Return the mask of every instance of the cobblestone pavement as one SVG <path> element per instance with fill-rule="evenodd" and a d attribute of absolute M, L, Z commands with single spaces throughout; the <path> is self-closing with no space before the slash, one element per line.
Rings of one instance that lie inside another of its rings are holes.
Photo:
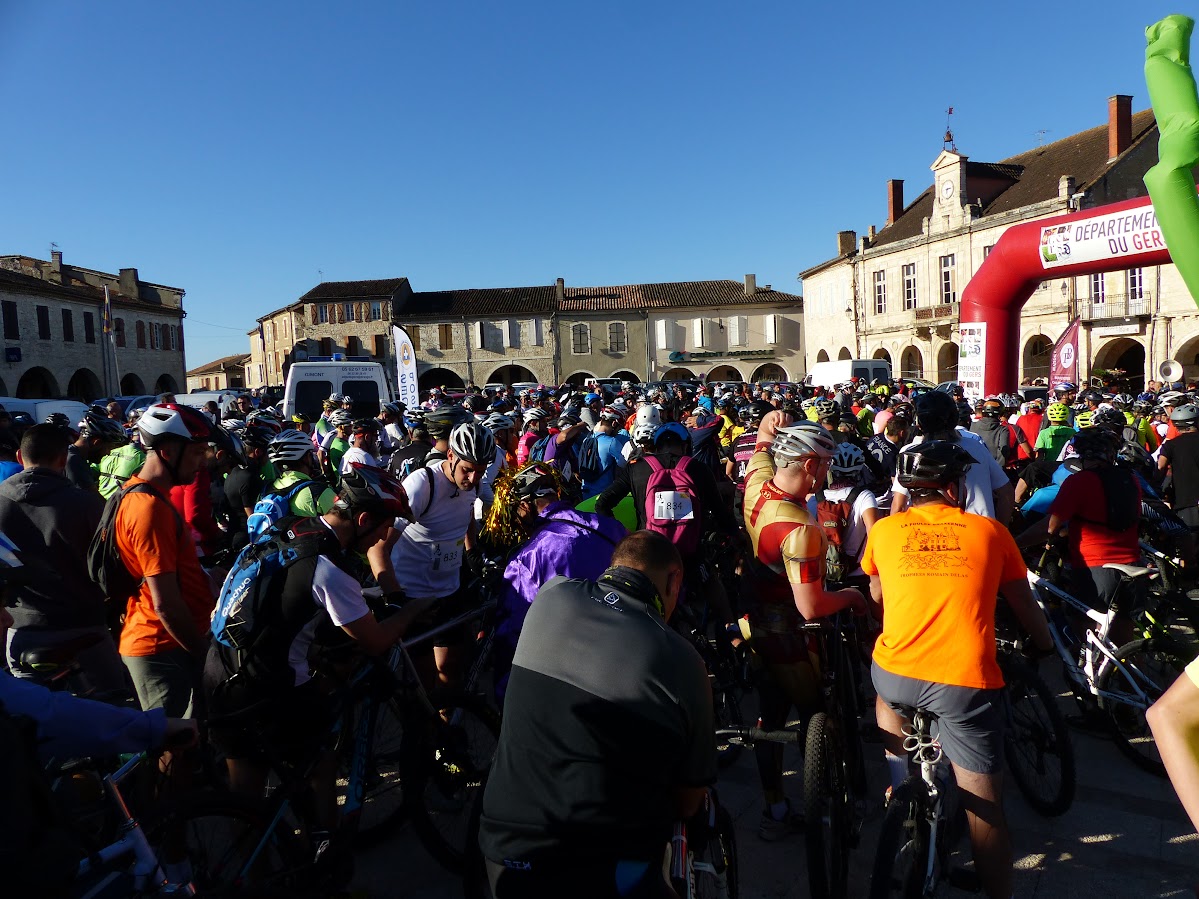
<path fill-rule="evenodd" d="M 1168 782 L 1136 769 L 1107 738 L 1071 731 L 1078 762 L 1078 788 L 1072 808 L 1058 819 L 1042 818 L 1032 811 L 1009 780 L 1005 804 L 1012 828 L 1017 868 L 1015 896 L 1033 899 L 1069 899 L 1073 897 L 1191 897 L 1199 878 L 1199 842 Z M 720 797 L 736 819 L 743 899 L 800 899 L 808 896 L 802 832 L 776 843 L 765 843 L 756 835 L 761 803 L 752 754 L 747 751 L 721 776 Z M 459 899 L 460 883 L 433 863 L 408 827 L 391 842 L 359 856 L 355 893 L 364 898 L 419 897 L 423 899 Z M 881 813 L 875 812 L 867 822 L 851 865 L 850 896 L 865 897 Z M 887 780 L 879 744 L 867 745 L 872 795 L 881 796 Z M 787 758 L 788 794 L 801 796 L 801 767 L 799 753 L 789 748 Z M 961 898 L 972 894 L 945 888 L 940 895 Z M 1072 713 L 1071 700 L 1062 698 L 1062 710 Z M 967 848 L 957 856 L 966 864 L 970 856 Z"/>

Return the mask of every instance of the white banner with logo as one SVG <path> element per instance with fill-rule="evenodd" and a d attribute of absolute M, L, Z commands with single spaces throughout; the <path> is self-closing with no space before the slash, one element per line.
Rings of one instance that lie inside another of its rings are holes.
<path fill-rule="evenodd" d="M 1100 262 L 1166 248 L 1153 208 L 1149 206 L 1085 218 L 1041 229 L 1040 258 L 1044 269 L 1081 263 Z"/>
<path fill-rule="evenodd" d="M 396 399 L 410 409 L 415 409 L 419 404 L 419 394 L 416 357 L 411 340 L 404 329 L 398 326 L 393 326 L 393 343 L 396 357 L 397 371 L 396 387 L 397 393 Z"/>
<path fill-rule="evenodd" d="M 965 397 L 972 402 L 982 398 L 986 357 L 986 322 L 964 323 L 960 325 L 958 380 L 962 385 Z"/>

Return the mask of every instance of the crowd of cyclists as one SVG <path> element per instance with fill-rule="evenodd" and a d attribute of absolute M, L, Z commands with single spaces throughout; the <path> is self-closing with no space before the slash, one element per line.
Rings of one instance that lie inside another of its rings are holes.
<path fill-rule="evenodd" d="M 254 798 L 270 788 L 269 758 L 315 759 L 314 869 L 339 887 L 352 873 L 352 848 L 340 842 L 328 689 L 309 662 L 317 646 L 339 640 L 377 657 L 406 637 L 458 620 L 478 604 L 480 583 L 497 596 L 489 689 L 504 718 L 477 833 L 495 896 L 671 896 L 660 864 L 675 821 L 697 813 L 717 780 L 714 714 L 705 666 L 672 624 L 699 621 L 755 666 L 759 727 L 772 731 L 821 709 L 820 673 L 802 624 L 846 612 L 859 617 L 891 790 L 908 775 L 903 716 L 917 707 L 934 712 L 963 797 L 977 872 L 988 896 L 1011 896 L 1011 848 L 1003 813 L 995 613 L 1000 595 L 1021 624 L 1032 661 L 1052 651 L 1051 637 L 1026 581 L 1028 559 L 1055 548 L 1066 558 L 1073 594 L 1105 612 L 1121 586 L 1110 564 L 1139 565 L 1146 533 L 1193 571 L 1199 511 L 1199 399 L 1183 385 L 1156 385 L 1140 394 L 1054 383 L 1044 399 L 1000 394 L 969 403 L 958 386 L 945 391 L 902 381 L 827 385 L 696 383 L 452 391 L 435 388 L 417 408 L 387 401 L 364 417 L 350 396 L 330 396 L 317 420 L 283 416 L 243 395 L 227 408 L 193 409 L 166 395 L 128 421 L 117 404 L 92 408 L 78 423 L 57 415 L 18 434 L 0 417 L 0 556 L 5 576 L 6 675 L 0 675 L 1 716 L 33 719 L 38 757 L 109 755 L 170 745 L 168 755 L 194 753 L 198 720 L 219 722 L 205 735 L 225 761 L 228 789 Z M 1192 665 L 1147 717 L 1165 764 L 1192 819 L 1199 823 L 1199 672 Z M 776 841 L 805 826 L 797 801 L 785 793 L 782 746 L 763 742 L 754 749 L 763 798 L 758 836 Z M 70 866 L 44 870 L 37 826 L 1 850 L 0 880 L 69 896 Z M 461 624 L 442 630 L 415 662 L 430 687 L 462 684 L 475 633 Z M 72 663 L 71 695 L 47 683 L 31 659 L 57 652 Z M 186 765 L 173 765 L 169 777 L 187 781 Z M 1136 599 L 1122 610 L 1129 635 Z"/>

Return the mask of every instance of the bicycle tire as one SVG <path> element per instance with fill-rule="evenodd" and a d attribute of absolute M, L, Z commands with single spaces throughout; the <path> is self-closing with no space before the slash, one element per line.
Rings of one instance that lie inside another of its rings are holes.
<path fill-rule="evenodd" d="M 362 808 L 354 838 L 354 845 L 360 848 L 369 848 L 391 836 L 405 821 L 407 808 L 404 797 L 402 763 L 403 709 L 399 700 L 393 697 L 379 706 L 373 733 Z M 339 791 L 347 787 L 348 783 L 339 772 L 338 785 Z"/>
<path fill-rule="evenodd" d="M 498 742 L 500 713 L 477 695 L 449 692 L 430 696 L 433 707 L 450 711 L 451 718 L 461 715 L 461 724 L 450 725 L 441 720 L 421 722 L 418 733 L 409 719 L 405 738 L 404 763 L 405 802 L 415 830 L 425 848 L 436 861 L 453 874 L 462 874 L 469 813 L 474 796 L 482 790 Z"/>
<path fill-rule="evenodd" d="M 1065 813 L 1072 804 L 1076 786 L 1075 756 L 1069 732 L 1054 695 L 1039 675 L 1031 667 L 1006 666 L 1004 671 L 1006 683 L 1004 746 L 1007 764 L 1018 788 L 1032 808 L 1041 815 L 1052 817 Z"/>
<path fill-rule="evenodd" d="M 742 692 L 737 686 L 730 686 L 725 689 L 713 691 L 713 704 L 716 729 L 739 727 L 745 725 L 741 707 Z M 720 769 L 727 768 L 736 762 L 743 748 L 740 744 L 726 739 L 717 741 L 717 764 Z"/>
<path fill-rule="evenodd" d="M 844 899 L 847 890 L 849 846 L 848 837 L 849 817 L 847 787 L 839 736 L 833 720 L 823 712 L 817 712 L 809 720 L 805 742 L 804 769 L 805 838 L 809 884 L 811 899 Z"/>
<path fill-rule="evenodd" d="M 695 899 L 739 899 L 739 871 L 734 822 L 729 812 L 713 796 L 712 800 L 715 804 L 715 815 L 714 824 L 698 854 L 693 860 L 690 881 L 694 888 L 692 894 Z M 712 873 L 694 868 L 697 861 L 712 869 Z M 719 881 L 723 874 L 723 884 Z"/>
<path fill-rule="evenodd" d="M 290 825 L 276 821 L 272 811 L 264 801 L 231 793 L 205 792 L 178 797 L 161 806 L 143 828 L 161 863 L 169 862 L 181 845 L 185 848 L 198 896 L 228 899 L 305 895 L 311 889 L 312 855 Z M 246 866 L 256 850 L 260 853 L 248 871 Z M 215 852 L 209 839 L 218 837 Z"/>
<path fill-rule="evenodd" d="M 1135 704 L 1104 696 L 1103 692 L 1126 693 L 1136 687 L 1145 692 L 1150 703 L 1156 701 L 1182 672 L 1191 659 L 1179 644 L 1166 638 L 1155 637 L 1131 641 L 1118 649 L 1114 655 L 1129 672 L 1128 676 L 1118 667 L 1110 663 L 1100 676 L 1096 686 L 1100 692 L 1099 705 L 1108 716 L 1117 745 L 1124 754 L 1145 771 L 1164 777 L 1166 773 L 1151 730 L 1146 722 L 1145 711 Z"/>
<path fill-rule="evenodd" d="M 912 776 L 906 779 L 892 794 L 882 822 L 872 872 L 869 895 L 870 899 L 918 899 L 922 896 L 930 841 L 930 800 L 926 784 L 920 778 Z"/>

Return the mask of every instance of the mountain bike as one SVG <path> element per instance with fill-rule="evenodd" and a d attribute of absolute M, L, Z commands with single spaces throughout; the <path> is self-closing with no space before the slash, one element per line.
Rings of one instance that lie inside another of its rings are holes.
<path fill-rule="evenodd" d="M 740 895 L 738 861 L 734 825 L 731 815 L 719 803 L 714 790 L 708 793 L 699 812 L 689 820 L 676 822 L 671 844 L 670 871 L 671 885 L 679 899 L 736 899 Z"/>

